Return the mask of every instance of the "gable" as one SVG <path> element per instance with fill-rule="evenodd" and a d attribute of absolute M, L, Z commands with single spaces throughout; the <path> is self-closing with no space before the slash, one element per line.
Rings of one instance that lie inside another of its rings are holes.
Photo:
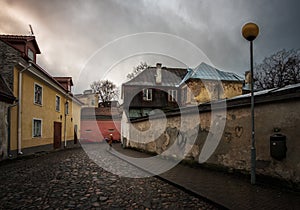
<path fill-rule="evenodd" d="M 41 53 L 35 38 L 35 36 L 31 36 L 11 35 L 0 35 L 0 40 L 4 41 L 5 42 L 19 51 L 26 60 L 31 60 L 34 62 L 36 62 L 36 54 L 40 54 Z"/>

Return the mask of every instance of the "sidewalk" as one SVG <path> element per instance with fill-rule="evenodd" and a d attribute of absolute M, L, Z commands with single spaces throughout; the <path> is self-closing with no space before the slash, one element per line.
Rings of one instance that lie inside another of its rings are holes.
<path fill-rule="evenodd" d="M 193 168 L 179 163 L 177 166 L 158 176 L 163 179 L 198 195 L 222 206 L 229 209 L 300 209 L 300 193 L 283 190 L 266 186 L 256 185 L 251 185 L 249 180 L 247 180 L 243 177 L 239 177 L 229 174 L 201 168 Z M 125 155 L 138 158 L 145 158 L 151 155 L 129 149 L 124 149 L 118 144 L 114 144 L 113 147 L 116 151 L 111 151 L 116 154 L 119 152 Z"/>

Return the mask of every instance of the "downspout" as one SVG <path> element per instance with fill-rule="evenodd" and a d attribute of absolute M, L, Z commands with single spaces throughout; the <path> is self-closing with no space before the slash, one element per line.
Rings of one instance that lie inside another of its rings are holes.
<path fill-rule="evenodd" d="M 21 119 L 22 111 L 22 73 L 27 70 L 27 69 L 31 67 L 32 64 L 29 61 L 29 65 L 26 67 L 25 67 L 20 71 L 19 72 L 19 76 L 18 93 L 18 143 L 17 141 L 18 149 L 18 154 L 21 155 L 23 154 L 21 150 L 21 141 L 22 123 Z M 23 66 L 23 65 L 19 63 L 19 65 Z"/>
<path fill-rule="evenodd" d="M 18 100 L 15 101 L 17 102 L 13 104 L 8 106 L 7 111 L 7 125 L 8 123 L 7 130 L 7 154 L 9 158 L 12 158 L 10 143 L 11 133 L 10 124 L 11 126 L 11 108 L 17 105 L 18 105 L 19 101 L 18 103 Z"/>
<path fill-rule="evenodd" d="M 65 117 L 64 130 L 64 147 L 66 148 L 67 145 L 66 140 L 66 126 L 67 120 L 66 119 L 67 115 L 65 112 Z"/>
<path fill-rule="evenodd" d="M 69 98 L 66 94 L 67 101 L 65 103 L 65 116 L 64 131 L 64 146 L 66 149 L 67 145 L 66 139 L 66 135 L 67 131 L 66 133 L 67 125 L 67 115 L 69 111 L 69 109 L 68 102 L 69 104 L 68 98 Z"/>

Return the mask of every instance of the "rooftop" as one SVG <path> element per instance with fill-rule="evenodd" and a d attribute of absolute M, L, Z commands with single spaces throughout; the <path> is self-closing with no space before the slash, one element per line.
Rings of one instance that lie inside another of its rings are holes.
<path fill-rule="evenodd" d="M 177 68 L 172 68 L 162 67 L 162 81 L 160 85 L 161 86 L 174 86 L 179 84 L 187 73 L 187 69 Z M 146 86 L 157 86 L 156 79 L 156 67 L 149 67 L 139 74 L 134 78 L 123 84 L 126 85 L 130 85 L 135 86 L 133 85 Z"/>
<path fill-rule="evenodd" d="M 198 66 L 194 69 L 195 70 L 189 68 L 188 71 L 188 72 L 185 76 L 181 84 L 190 79 L 196 79 L 211 80 L 230 81 L 243 82 L 244 80 L 244 78 L 236 74 L 235 73 L 222 71 L 207 64 L 203 62 Z"/>

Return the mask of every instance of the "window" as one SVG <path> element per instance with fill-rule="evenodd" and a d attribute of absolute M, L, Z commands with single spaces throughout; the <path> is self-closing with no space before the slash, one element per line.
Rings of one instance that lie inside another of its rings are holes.
<path fill-rule="evenodd" d="M 152 89 L 143 89 L 143 100 L 146 101 L 152 101 Z"/>
<path fill-rule="evenodd" d="M 27 53 L 29 60 L 30 58 L 33 62 L 34 58 L 34 53 L 33 52 L 29 47 Z"/>
<path fill-rule="evenodd" d="M 34 103 L 40 105 L 42 105 L 42 86 L 38 85 L 39 84 L 34 84 Z"/>
<path fill-rule="evenodd" d="M 177 101 L 177 90 L 169 90 L 168 93 L 168 101 L 173 102 Z"/>
<path fill-rule="evenodd" d="M 60 96 L 56 95 L 56 97 L 55 108 L 57 112 L 60 112 Z"/>
<path fill-rule="evenodd" d="M 42 120 L 38 119 L 33 119 L 33 135 L 31 136 L 36 137 L 41 137 L 42 135 Z"/>

